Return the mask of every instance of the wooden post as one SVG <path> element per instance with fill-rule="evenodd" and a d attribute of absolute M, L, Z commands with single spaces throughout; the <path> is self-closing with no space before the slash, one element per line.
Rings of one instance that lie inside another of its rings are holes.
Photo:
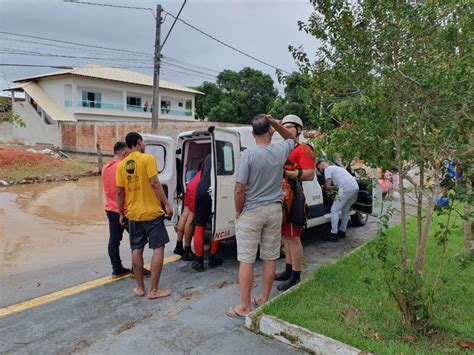
<path fill-rule="evenodd" d="M 100 176 L 102 171 L 103 165 L 103 159 L 100 144 L 97 143 L 96 146 L 97 150 L 98 166 L 98 172 Z"/>

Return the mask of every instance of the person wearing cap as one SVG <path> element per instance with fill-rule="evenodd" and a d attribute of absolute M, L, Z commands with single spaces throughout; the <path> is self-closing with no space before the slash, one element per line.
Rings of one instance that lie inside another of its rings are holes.
<path fill-rule="evenodd" d="M 285 221 L 282 226 L 282 236 L 284 244 L 286 264 L 284 271 L 274 276 L 276 281 L 286 281 L 277 287 L 278 290 L 284 291 L 299 283 L 303 258 L 303 249 L 300 237 L 304 226 L 296 224 L 290 220 Z M 313 150 L 309 145 L 302 143 L 298 143 L 288 157 L 285 167 L 284 173 L 289 182 L 293 184 L 301 184 L 302 181 L 313 181 L 315 174 L 315 155 Z M 303 128 L 303 123 L 300 117 L 291 114 L 284 117 L 282 121 L 282 125 L 299 139 Z"/>
<path fill-rule="evenodd" d="M 337 242 L 339 238 L 345 238 L 349 216 L 350 208 L 357 200 L 359 188 L 357 181 L 347 170 L 338 166 L 330 165 L 324 158 L 317 161 L 316 167 L 321 174 L 324 174 L 325 179 L 325 183 L 324 187 L 328 190 L 332 189 L 332 185 L 338 188 L 338 193 L 331 208 L 331 231 L 329 236 L 325 236 L 324 239 L 333 242 Z M 339 215 L 341 212 L 341 221 L 339 226 Z"/>

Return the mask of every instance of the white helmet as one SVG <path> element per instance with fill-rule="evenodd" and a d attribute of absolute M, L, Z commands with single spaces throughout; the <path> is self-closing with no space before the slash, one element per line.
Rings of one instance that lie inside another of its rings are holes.
<path fill-rule="evenodd" d="M 290 115 L 286 115 L 283 119 L 282 122 L 283 126 L 285 123 L 294 123 L 292 124 L 299 125 L 302 129 L 303 127 L 303 123 L 300 117 L 296 116 L 298 115 L 288 114 Z"/>

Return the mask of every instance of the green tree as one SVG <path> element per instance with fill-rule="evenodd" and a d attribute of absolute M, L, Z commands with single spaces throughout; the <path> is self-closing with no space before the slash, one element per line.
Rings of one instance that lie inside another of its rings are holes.
<path fill-rule="evenodd" d="M 431 305 L 442 271 L 444 256 L 440 257 L 440 269 L 431 288 L 423 276 L 425 252 L 436 201 L 441 188 L 438 177 L 443 173 L 442 160 L 458 157 L 465 167 L 472 163 L 472 155 L 461 153 L 469 150 L 469 135 L 473 130 L 472 107 L 472 53 L 467 49 L 473 47 L 473 6 L 469 1 L 447 2 L 428 2 L 361 0 L 355 1 L 313 0 L 314 11 L 306 23 L 299 22 L 300 29 L 315 37 L 321 44 L 316 54 L 316 60 L 312 63 L 302 48 L 289 47 L 302 73 L 310 77 L 305 104 L 313 113 L 312 118 L 315 125 L 325 131 L 325 137 L 320 143 L 326 152 L 339 154 L 346 162 L 359 157 L 372 165 L 395 169 L 400 174 L 401 230 L 400 262 L 387 275 L 391 292 L 401 312 L 403 320 L 416 330 L 425 330 L 432 318 Z M 407 179 L 414 186 L 417 204 L 417 247 L 414 255 L 409 255 L 407 248 L 406 214 L 406 196 L 404 183 Z M 436 235 L 444 253 L 449 234 L 449 225 L 440 227 Z M 457 213 L 453 204 L 447 213 Z M 378 254 L 383 259 L 385 250 Z"/>
<path fill-rule="evenodd" d="M 218 106 L 220 102 L 222 97 L 222 93 L 220 89 L 213 83 L 205 82 L 200 86 L 195 89 L 204 93 L 204 95 L 198 95 L 196 98 L 196 105 L 195 109 L 197 118 L 201 120 L 205 119 L 213 108 Z"/>
<path fill-rule="evenodd" d="M 281 118 L 289 114 L 295 114 L 299 116 L 306 125 L 312 121 L 311 113 L 314 111 L 314 107 L 312 107 L 309 99 L 309 93 L 308 89 L 311 81 L 308 75 L 298 72 L 294 72 L 286 76 L 282 76 L 280 82 L 286 86 L 284 90 L 285 96 L 276 98 L 271 107 L 269 113 L 276 118 Z"/>
<path fill-rule="evenodd" d="M 26 124 L 19 114 L 12 109 L 12 104 L 11 106 L 12 99 L 9 97 L 0 97 L 0 123 L 1 125 L 2 121 L 9 122 L 13 124 L 14 126 L 23 128 L 26 127 Z M 18 105 L 22 105 L 21 103 Z"/>
<path fill-rule="evenodd" d="M 267 112 L 277 95 L 277 91 L 273 86 L 273 80 L 270 76 L 252 68 L 247 67 L 238 72 L 229 70 L 225 70 L 218 75 L 216 84 L 206 83 L 196 89 L 204 92 L 206 95 L 197 99 L 196 110 L 199 118 L 207 117 L 211 121 L 239 123 L 250 123 L 251 118 L 257 114 Z"/>

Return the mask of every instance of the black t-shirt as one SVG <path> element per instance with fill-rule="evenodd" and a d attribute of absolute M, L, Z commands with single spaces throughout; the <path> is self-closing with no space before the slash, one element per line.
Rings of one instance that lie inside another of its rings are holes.
<path fill-rule="evenodd" d="M 211 158 L 211 154 L 208 154 L 203 162 L 201 179 L 197 187 L 197 191 L 196 196 L 202 196 L 206 195 L 210 197 L 208 190 L 210 186 L 211 180 Z"/>

